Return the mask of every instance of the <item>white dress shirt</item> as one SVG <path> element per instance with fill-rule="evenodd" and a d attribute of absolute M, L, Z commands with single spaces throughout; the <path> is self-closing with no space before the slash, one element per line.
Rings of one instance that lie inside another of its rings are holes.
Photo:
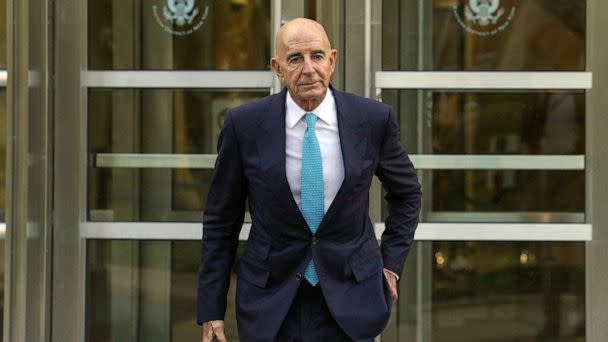
<path fill-rule="evenodd" d="M 324 197 L 324 212 L 326 213 L 330 205 L 334 199 L 344 179 L 344 168 L 338 126 L 336 106 L 332 91 L 328 88 L 325 98 L 318 107 L 311 111 L 320 119 L 316 121 L 315 127 L 316 135 L 319 142 L 323 169 Z M 287 91 L 286 102 L 286 116 L 285 120 L 286 138 L 286 176 L 294 198 L 299 208 L 300 205 L 301 187 L 301 169 L 303 137 L 307 126 L 304 116 L 307 112 L 298 106 Z"/>
<path fill-rule="evenodd" d="M 328 89 L 325 97 L 319 106 L 311 111 L 319 118 L 314 126 L 320 147 L 323 169 L 324 197 L 324 212 L 326 213 L 342 184 L 344 177 L 344 168 L 338 126 L 336 106 L 332 91 Z M 307 126 L 304 116 L 307 112 L 298 106 L 287 91 L 286 102 L 286 116 L 285 120 L 286 128 L 286 176 L 294 198 L 300 208 L 301 184 L 301 166 L 303 137 Z M 383 269 L 391 274 L 399 281 L 399 276 L 387 269 Z"/>

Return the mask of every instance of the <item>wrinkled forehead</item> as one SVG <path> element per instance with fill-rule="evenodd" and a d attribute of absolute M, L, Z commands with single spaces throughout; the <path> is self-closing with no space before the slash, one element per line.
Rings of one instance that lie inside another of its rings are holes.
<path fill-rule="evenodd" d="M 284 51 L 305 48 L 316 48 L 326 50 L 332 49 L 328 38 L 322 26 L 315 22 L 301 21 L 297 22 L 290 22 L 283 26 L 277 35 L 276 46 L 276 54 L 282 54 Z"/>

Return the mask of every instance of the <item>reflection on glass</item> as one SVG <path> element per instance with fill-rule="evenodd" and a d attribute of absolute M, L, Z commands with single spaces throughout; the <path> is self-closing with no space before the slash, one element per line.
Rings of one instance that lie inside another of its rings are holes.
<path fill-rule="evenodd" d="M 581 342 L 585 340 L 585 244 L 577 242 L 452 242 L 417 242 L 409 256 L 399 284 L 399 297 L 393 308 L 392 318 L 382 335 L 382 342 L 416 341 L 484 342 L 491 341 L 554 341 Z"/>
<path fill-rule="evenodd" d="M 399 301 L 394 306 L 394 316 L 382 337 L 383 341 L 407 341 L 416 324 L 432 326 L 428 331 L 433 341 L 534 341 L 542 338 L 552 341 L 584 341 L 585 322 L 584 243 L 502 242 L 436 242 L 416 244 L 425 252 L 416 254 L 408 259 L 408 265 L 422 261 L 425 268 L 415 276 L 402 275 Z M 165 241 L 92 241 L 87 242 L 87 341 L 119 340 L 124 341 L 146 340 L 149 336 L 168 341 L 191 341 L 199 339 L 200 329 L 195 323 L 196 293 L 196 280 L 199 256 L 199 242 Z M 235 278 L 233 274 L 226 316 L 226 325 L 229 341 L 238 341 L 234 309 Z M 425 311 L 424 315 L 411 314 L 412 308 Z M 429 297 L 415 299 L 407 293 Z M 242 253 L 245 243 L 240 243 L 238 255 Z M 423 317 L 429 321 L 416 322 L 416 317 Z M 416 303 L 430 303 L 423 307 L 416 307 Z M 417 260 L 415 255 L 421 256 L 424 260 Z"/>
<path fill-rule="evenodd" d="M 144 90 L 109 90 L 96 89 L 90 90 L 89 103 L 89 135 L 88 150 L 92 157 L 98 153 L 144 153 L 215 154 L 217 142 L 225 114 L 228 109 L 266 95 L 268 92 L 252 91 Z M 200 221 L 213 169 L 158 169 L 102 168 L 91 167 L 89 171 L 88 192 L 90 220 L 98 221 Z"/>
<path fill-rule="evenodd" d="M 583 213 L 585 208 L 585 176 L 584 171 L 554 171 L 532 170 L 436 170 L 422 172 L 423 177 L 431 177 L 432 181 L 432 211 L 445 212 L 543 212 Z M 424 220 L 433 221 L 432 217 L 423 214 Z M 543 220 L 541 216 L 537 219 Z"/>
<path fill-rule="evenodd" d="M 87 318 L 86 325 L 87 341 L 146 341 L 150 340 L 169 341 L 200 341 L 200 328 L 196 323 L 196 289 L 198 266 L 200 254 L 200 241 L 135 241 L 89 240 L 87 247 Z M 233 274 L 228 299 L 228 305 L 225 322 L 228 341 L 238 341 L 234 307 L 235 276 Z M 237 255 L 241 255 L 245 244 L 241 242 Z"/>
<path fill-rule="evenodd" d="M 269 69 L 270 49 L 270 0 L 240 0 L 222 1 L 200 0 L 194 1 L 191 8 L 183 2 L 174 7 L 168 6 L 174 2 L 160 0 L 138 1 L 133 0 L 121 1 L 97 1 L 89 0 L 88 5 L 89 17 L 89 69 L 117 69 L 150 70 L 158 69 L 179 70 L 264 70 Z"/>
<path fill-rule="evenodd" d="M 267 90 L 244 91 L 234 90 L 174 90 L 152 89 L 139 90 L 131 89 L 112 90 L 104 89 L 90 89 L 89 94 L 89 151 L 93 153 L 198 153 L 203 154 L 216 153 L 216 145 L 223 122 L 225 113 L 229 109 L 267 95 Z"/>
<path fill-rule="evenodd" d="M 585 249 L 583 243 L 498 242 L 434 242 L 430 251 L 433 262 L 431 303 L 432 341 L 534 341 L 538 339 L 554 341 L 583 341 L 585 332 L 585 286 L 584 267 Z"/>
<path fill-rule="evenodd" d="M 585 151 L 585 98 L 583 92 L 547 91 L 539 92 L 466 92 L 399 90 L 384 90 L 382 94 L 383 100 L 395 108 L 402 131 L 402 142 L 410 153 L 427 154 L 558 155 L 583 155 Z M 422 173 L 426 196 L 425 220 L 434 221 L 433 215 L 427 215 L 428 211 L 479 212 L 544 212 L 583 213 L 585 206 L 585 171 L 536 170 L 433 170 Z M 552 222 L 565 220 L 544 217 L 543 222 Z M 532 218 L 529 222 L 541 220 Z"/>
<path fill-rule="evenodd" d="M 411 146 L 418 133 L 415 128 L 419 120 L 424 124 L 424 153 L 447 154 L 585 154 L 585 99 L 584 92 L 553 91 L 549 92 L 458 92 L 442 91 L 382 90 L 383 101 L 393 106 L 396 111 L 403 130 L 413 133 L 403 137 L 406 147 Z M 411 114 L 418 112 L 420 117 Z M 421 113 L 416 107 L 423 108 Z M 416 96 L 420 93 L 421 100 Z"/>
<path fill-rule="evenodd" d="M 586 1 L 516 0 L 489 1 L 447 0 L 424 1 L 410 0 L 384 0 L 382 4 L 383 39 L 382 70 L 473 71 L 492 70 L 515 71 L 547 70 L 564 71 L 583 71 L 585 67 L 585 23 Z"/>

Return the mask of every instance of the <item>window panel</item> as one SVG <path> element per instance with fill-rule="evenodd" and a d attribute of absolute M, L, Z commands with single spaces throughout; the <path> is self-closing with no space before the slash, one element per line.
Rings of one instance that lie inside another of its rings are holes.
<path fill-rule="evenodd" d="M 416 329 L 417 317 L 411 310 L 422 310 L 429 321 L 433 341 L 483 341 L 505 339 L 533 340 L 537 338 L 546 338 L 564 341 L 578 341 L 584 337 L 585 312 L 584 243 L 506 242 L 438 242 L 417 243 L 418 252 L 409 257 L 405 272 L 412 271 L 430 261 L 429 268 L 415 276 L 404 273 L 400 284 L 400 297 L 393 307 L 393 317 L 382 337 L 382 341 L 401 341 Z M 88 242 L 87 329 L 87 341 L 115 340 L 130 333 L 141 339 L 151 332 L 174 341 L 195 340 L 200 336 L 200 328 L 195 325 L 196 292 L 192 284 L 196 283 L 200 246 L 199 241 L 132 241 L 92 240 Z M 235 275 L 232 275 L 226 318 L 226 328 L 229 340 L 237 340 L 234 306 Z M 244 243 L 240 243 L 237 257 L 242 254 Z M 144 280 L 156 279 L 154 286 Z M 163 319 L 151 326 L 152 319 Z"/>
<path fill-rule="evenodd" d="M 89 89 L 88 148 L 90 153 L 196 153 L 203 154 L 216 153 L 216 146 L 226 110 L 268 95 L 270 90 L 261 89 L 257 90 L 221 89 L 206 90 L 130 89 Z"/>
<path fill-rule="evenodd" d="M 537 91 L 533 92 L 511 91 L 477 91 L 473 92 L 416 90 L 382 90 L 383 101 L 394 108 L 402 130 L 402 141 L 410 153 L 441 154 L 535 154 L 553 155 L 584 154 L 585 148 L 585 93 L 581 91 Z"/>
<path fill-rule="evenodd" d="M 543 155 L 563 156 L 585 155 L 585 99 L 583 91 L 476 91 L 472 92 L 416 90 L 382 90 L 383 101 L 394 107 L 402 132 L 402 142 L 410 154 L 465 155 Z M 542 170 L 542 163 L 537 170 L 519 170 L 496 164 L 496 170 L 477 170 L 473 168 L 461 170 L 418 170 L 425 194 L 425 203 L 422 218 L 424 222 L 461 222 L 465 220 L 479 221 L 480 213 L 522 214 L 518 215 L 481 215 L 491 222 L 527 222 L 521 217 L 527 217 L 528 222 L 580 222 L 584 220 L 585 202 L 585 170 Z M 574 219 L 561 214 L 575 214 Z M 531 216 L 531 212 L 542 215 Z"/>
<path fill-rule="evenodd" d="M 524 71 L 543 70 L 566 71 L 583 71 L 585 67 L 585 23 L 586 1 L 519 0 L 487 1 L 448 0 L 423 1 L 409 0 L 387 0 L 382 3 L 382 25 L 383 52 L 382 70 L 467 71 Z M 495 9 L 492 4 L 499 5 Z"/>
<path fill-rule="evenodd" d="M 583 171 L 503 170 L 437 170 L 420 172 L 425 177 L 430 177 L 432 184 L 432 191 L 425 192 L 430 198 L 431 205 L 422 215 L 424 222 L 428 220 L 427 211 L 450 212 L 499 212 L 506 213 L 511 212 L 578 213 L 583 214 L 585 210 L 585 175 Z M 536 218 L 542 221 L 551 220 L 546 216 Z"/>
<path fill-rule="evenodd" d="M 121 90 L 91 89 L 89 93 L 88 150 L 92 159 L 99 153 L 152 153 L 175 154 L 215 154 L 217 142 L 226 111 L 230 108 L 266 95 L 268 91 L 210 90 L 141 90 L 127 89 Z M 89 219 L 93 221 L 199 221 L 212 175 L 212 169 L 126 168 L 98 168 L 91 164 L 88 185 Z"/>
<path fill-rule="evenodd" d="M 200 245 L 199 241 L 144 241 L 122 240 L 88 240 L 87 245 L 87 312 L 86 327 L 87 341 L 151 340 L 149 338 L 166 341 L 194 341 L 200 339 L 200 328 L 196 324 L 196 288 Z M 232 274 L 225 321 L 227 338 L 231 341 L 238 341 L 235 316 L 234 296 L 236 276 Z M 237 259 L 243 253 L 245 243 L 241 242 L 237 252 Z"/>
<path fill-rule="evenodd" d="M 169 2 L 160 0 L 138 1 L 134 0 L 108 1 L 99 1 L 89 0 L 88 5 L 89 17 L 89 70 L 117 70 L 121 69 L 146 70 L 269 70 L 270 50 L 270 0 L 252 1 L 214 1 L 208 0 L 196 1 L 190 10 L 185 3 L 179 4 L 185 8 L 168 8 Z"/>
<path fill-rule="evenodd" d="M 520 242 L 497 243 L 479 242 L 433 242 L 431 247 L 433 262 L 431 293 L 432 341 L 454 341 L 525 340 L 544 339 L 564 341 L 578 341 L 585 338 L 585 286 L 584 267 L 585 249 L 583 243 L 554 243 Z"/>
<path fill-rule="evenodd" d="M 407 340 L 421 340 L 469 342 L 494 341 L 535 341 L 539 340 L 572 342 L 585 340 L 585 244 L 576 242 L 522 242 L 436 241 L 432 242 L 417 242 L 411 252 L 399 284 L 399 298 L 393 306 L 392 317 L 382 335 L 382 342 L 395 342 Z"/>

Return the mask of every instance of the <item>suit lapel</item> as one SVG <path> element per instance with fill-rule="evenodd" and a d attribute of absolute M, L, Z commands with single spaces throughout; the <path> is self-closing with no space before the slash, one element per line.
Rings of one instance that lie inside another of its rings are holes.
<path fill-rule="evenodd" d="M 277 184 L 277 191 L 272 191 L 279 203 L 283 203 L 287 206 L 286 219 L 291 221 L 295 225 L 307 227 L 306 222 L 294 198 L 286 176 L 286 152 L 285 119 L 286 111 L 285 107 L 286 93 L 286 87 L 273 99 L 267 114 L 265 112 L 260 123 L 261 133 L 257 136 L 256 140 L 259 153 L 262 157 L 260 161 L 263 172 L 270 179 Z"/>
<path fill-rule="evenodd" d="M 256 139 L 257 145 L 261 159 L 263 173 L 277 183 L 277 191 L 273 192 L 279 203 L 285 203 L 287 207 L 286 217 L 295 225 L 302 226 L 308 229 L 306 222 L 292 194 L 286 175 L 285 117 L 286 113 L 285 103 L 286 95 L 286 87 L 273 99 L 267 114 L 263 115 L 259 125 L 261 129 Z M 349 190 L 357 179 L 360 166 L 367 147 L 367 136 L 365 132 L 365 123 L 356 107 L 344 98 L 344 94 L 331 87 L 336 104 L 339 133 L 344 169 L 344 179 L 335 197 L 327 211 L 318 229 L 317 234 L 322 230 L 345 202 Z"/>
<path fill-rule="evenodd" d="M 360 167 L 364 155 L 367 147 L 367 137 L 365 133 L 365 120 L 362 119 L 357 109 L 350 103 L 344 99 L 343 93 L 338 91 L 331 87 L 336 104 L 339 134 L 343 160 L 344 170 L 344 179 L 335 197 L 327 211 L 318 229 L 318 233 L 326 225 L 345 202 L 345 197 L 352 186 L 354 181 L 357 181 L 358 175 L 357 171 Z"/>

